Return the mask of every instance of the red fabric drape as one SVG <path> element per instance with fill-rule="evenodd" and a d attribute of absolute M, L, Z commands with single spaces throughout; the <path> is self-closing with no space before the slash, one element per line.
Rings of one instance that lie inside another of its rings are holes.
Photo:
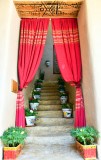
<path fill-rule="evenodd" d="M 40 63 L 42 56 L 45 44 L 48 27 L 49 20 L 47 19 L 22 19 L 21 22 L 20 40 L 19 50 L 18 65 L 19 86 L 20 91 L 18 93 L 17 97 L 16 120 L 16 126 L 26 127 L 25 126 L 25 122 L 24 105 L 24 100 L 23 95 L 21 90 L 25 87 L 32 81 Z"/>
<path fill-rule="evenodd" d="M 53 34 L 54 44 L 56 52 L 56 54 L 60 70 L 61 73 L 63 77 L 66 82 L 73 82 L 75 83 L 76 91 L 76 102 L 75 121 L 75 127 L 82 127 L 86 125 L 85 118 L 85 112 L 83 100 L 81 86 L 80 87 L 80 82 L 82 78 L 82 73 L 81 58 L 80 49 L 79 36 L 78 31 L 77 20 L 72 18 L 68 19 L 64 18 L 65 19 L 52 19 L 52 24 Z"/>

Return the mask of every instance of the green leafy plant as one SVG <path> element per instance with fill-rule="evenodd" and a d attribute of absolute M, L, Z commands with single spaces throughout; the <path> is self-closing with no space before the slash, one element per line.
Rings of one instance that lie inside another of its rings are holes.
<path fill-rule="evenodd" d="M 29 103 L 39 103 L 38 99 L 34 99 L 32 96 L 30 99 L 29 97 Z"/>
<path fill-rule="evenodd" d="M 85 127 L 72 129 L 71 131 L 71 135 L 76 138 L 76 140 L 80 143 L 84 145 L 90 145 L 94 144 L 94 143 L 99 136 L 99 133 L 94 127 L 88 126 Z"/>
<path fill-rule="evenodd" d="M 25 116 L 37 116 L 38 114 L 39 113 L 35 110 L 31 110 L 28 108 L 26 108 L 25 111 Z"/>
<path fill-rule="evenodd" d="M 69 109 L 73 109 L 73 104 L 71 103 L 65 103 L 67 104 L 62 104 L 62 109 L 64 109 L 68 108 Z"/>
<path fill-rule="evenodd" d="M 45 72 L 40 72 L 39 78 L 42 80 L 44 80 Z"/>
<path fill-rule="evenodd" d="M 69 94 L 65 92 L 61 93 L 60 92 L 60 97 L 63 96 L 67 96 L 67 98 Z"/>
<path fill-rule="evenodd" d="M 42 88 L 42 85 L 41 84 L 37 84 L 36 83 L 35 88 Z"/>
<path fill-rule="evenodd" d="M 65 87 L 64 86 L 60 86 L 58 90 L 61 91 L 65 91 Z"/>
<path fill-rule="evenodd" d="M 2 136 L 0 138 L 5 146 L 8 147 L 15 147 L 19 145 L 20 144 L 24 144 L 24 141 L 27 136 L 27 133 L 25 129 L 24 128 L 16 127 L 11 127 L 9 128 L 5 131 L 4 132 Z"/>
<path fill-rule="evenodd" d="M 42 79 L 38 79 L 37 78 L 36 83 L 42 83 L 44 81 Z"/>
<path fill-rule="evenodd" d="M 64 85 L 65 83 L 65 81 L 61 78 L 63 77 L 59 77 L 58 80 L 58 84 L 60 85 Z"/>
<path fill-rule="evenodd" d="M 40 91 L 35 91 L 35 89 L 32 93 L 33 96 L 33 94 L 36 95 L 40 95 Z"/>

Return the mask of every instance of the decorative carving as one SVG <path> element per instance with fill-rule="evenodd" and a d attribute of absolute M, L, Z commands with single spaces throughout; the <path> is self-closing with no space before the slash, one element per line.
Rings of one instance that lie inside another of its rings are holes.
<path fill-rule="evenodd" d="M 79 10 L 83 1 L 84 0 L 81 0 L 81 2 L 77 0 L 74 1 L 76 2 L 60 1 L 29 1 L 31 2 L 27 1 L 16 1 L 14 0 L 15 5 L 19 15 L 22 18 L 29 18 L 46 17 L 52 18 L 55 17 L 77 17 Z"/>

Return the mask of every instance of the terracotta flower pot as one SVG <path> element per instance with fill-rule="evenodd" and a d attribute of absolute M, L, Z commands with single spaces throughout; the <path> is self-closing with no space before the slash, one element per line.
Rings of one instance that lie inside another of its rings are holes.
<path fill-rule="evenodd" d="M 96 159 L 96 145 L 84 145 L 80 144 L 77 140 L 76 142 L 76 146 L 82 156 L 85 160 L 92 160 Z"/>
<path fill-rule="evenodd" d="M 20 153 L 23 147 L 20 143 L 17 147 L 4 147 L 4 160 L 9 159 L 16 159 Z"/>

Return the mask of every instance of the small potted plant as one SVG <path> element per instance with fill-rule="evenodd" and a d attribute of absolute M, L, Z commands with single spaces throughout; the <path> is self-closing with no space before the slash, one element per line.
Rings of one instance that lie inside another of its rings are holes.
<path fill-rule="evenodd" d="M 26 118 L 25 116 L 26 120 L 26 125 L 29 126 L 34 126 L 35 124 L 35 123 L 37 116 L 38 112 L 35 111 L 37 110 L 31 110 L 28 108 L 25 109 L 25 114 Z"/>
<path fill-rule="evenodd" d="M 62 104 L 62 108 L 63 114 L 65 118 L 71 118 L 72 116 L 73 104 L 69 103 L 65 104 Z"/>
<path fill-rule="evenodd" d="M 27 137 L 27 133 L 25 129 L 24 128 L 16 127 L 11 127 L 9 128 L 5 131 L 4 132 L 2 136 L 0 138 L 2 141 L 4 145 L 4 150 L 3 148 L 4 152 L 4 159 L 16 159 L 18 155 L 19 155 L 22 148 L 22 146 L 24 143 L 25 138 Z"/>
<path fill-rule="evenodd" d="M 34 90 L 32 93 L 32 97 L 35 99 L 40 99 L 40 91 L 38 91 Z"/>
<path fill-rule="evenodd" d="M 67 102 L 68 98 L 68 93 L 64 92 L 63 92 L 61 93 L 60 94 L 60 98 L 61 104 L 65 104 Z"/>
<path fill-rule="evenodd" d="M 72 129 L 71 131 L 71 135 L 76 139 L 76 144 L 77 148 L 84 159 L 90 159 L 88 160 L 96 159 L 96 145 L 95 143 L 98 137 L 99 137 L 99 133 L 95 128 L 90 126 L 87 126 L 85 127 Z"/>
<path fill-rule="evenodd" d="M 42 85 L 43 80 L 39 79 L 37 79 L 36 82 L 36 84 Z"/>
<path fill-rule="evenodd" d="M 65 91 L 65 87 L 63 86 L 59 86 L 59 89 L 58 89 L 60 93 L 64 93 Z"/>
<path fill-rule="evenodd" d="M 40 72 L 39 78 L 42 80 L 44 80 L 45 72 L 43 71 L 44 72 Z"/>
<path fill-rule="evenodd" d="M 35 87 L 36 92 L 37 91 L 41 91 L 42 85 L 40 84 L 36 84 Z"/>
<path fill-rule="evenodd" d="M 39 105 L 39 103 L 38 99 L 35 99 L 33 97 L 29 98 L 30 109 L 31 108 L 33 110 L 37 110 L 37 109 Z"/>
<path fill-rule="evenodd" d="M 62 78 L 63 77 L 59 77 L 58 80 L 58 85 L 60 86 L 64 86 L 65 82 Z"/>

